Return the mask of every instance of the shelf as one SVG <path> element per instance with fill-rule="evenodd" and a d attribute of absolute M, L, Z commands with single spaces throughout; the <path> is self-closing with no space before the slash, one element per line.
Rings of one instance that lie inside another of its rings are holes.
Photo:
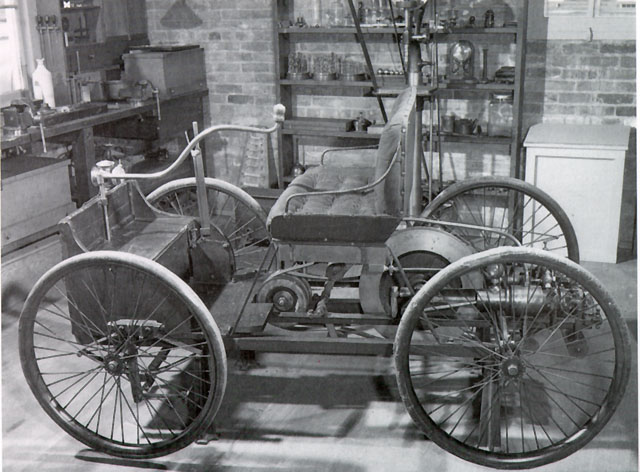
<path fill-rule="evenodd" d="M 278 28 L 278 34 L 290 34 L 313 35 L 340 34 L 356 34 L 356 27 L 299 27 L 291 26 L 293 27 Z M 396 30 L 392 27 L 363 27 L 360 28 L 365 35 L 373 34 L 395 34 Z M 404 29 L 399 27 L 397 31 L 401 35 L 404 31 Z"/>
<path fill-rule="evenodd" d="M 376 96 L 387 97 L 393 97 L 399 95 L 403 91 L 409 86 L 405 84 L 397 84 L 399 85 L 387 86 L 382 86 L 375 90 L 373 94 Z M 416 95 L 422 97 L 426 97 L 431 96 L 435 92 L 434 88 L 428 85 L 418 86 L 416 90 Z"/>
<path fill-rule="evenodd" d="M 484 134 L 476 135 L 445 134 L 443 133 L 439 137 L 442 142 L 455 143 L 465 143 L 488 144 L 511 145 L 513 141 L 511 137 L 489 136 Z M 425 137 L 425 141 L 428 141 L 428 137 Z"/>
<path fill-rule="evenodd" d="M 473 97 L 480 95 L 489 95 L 495 93 L 499 93 L 510 94 L 515 92 L 515 88 L 514 84 L 509 84 L 490 83 L 486 84 L 467 85 L 463 84 L 442 84 L 433 94 L 444 99 L 474 99 Z"/>
<path fill-rule="evenodd" d="M 282 129 L 282 134 L 287 135 L 313 136 L 322 137 L 348 138 L 368 140 L 380 140 L 380 134 L 369 134 L 365 132 L 349 131 L 340 131 L 324 129 Z"/>
<path fill-rule="evenodd" d="M 479 83 L 475 84 L 453 83 L 442 83 L 440 88 L 437 90 L 448 90 L 483 91 L 514 91 L 514 84 L 490 82 L 485 84 Z"/>
<path fill-rule="evenodd" d="M 515 35 L 518 31 L 516 26 L 510 26 L 508 27 L 502 27 L 486 28 L 482 27 L 472 28 L 462 28 L 454 30 L 450 32 L 432 32 L 433 38 L 442 38 L 455 37 L 459 35 Z M 292 26 L 277 29 L 279 34 L 321 35 L 332 34 L 356 34 L 356 27 L 300 27 Z M 394 27 L 388 26 L 373 27 L 369 26 L 362 26 L 361 29 L 364 35 L 387 34 L 396 34 Z M 404 34 L 404 28 L 398 26 L 397 34 Z"/>
<path fill-rule="evenodd" d="M 61 14 L 79 12 L 100 9 L 100 6 L 94 5 L 89 5 L 85 6 L 79 6 L 75 7 L 63 8 L 60 10 Z"/>
<path fill-rule="evenodd" d="M 510 26 L 508 27 L 502 27 L 486 28 L 482 27 L 474 28 L 464 28 L 456 29 L 450 32 L 437 32 L 433 33 L 435 38 L 440 38 L 453 36 L 460 35 L 511 35 L 517 34 L 517 26 Z"/>
<path fill-rule="evenodd" d="M 341 87 L 373 87 L 373 83 L 370 81 L 351 81 L 331 80 L 327 81 L 319 80 L 307 79 L 301 80 L 281 79 L 279 83 L 282 85 L 311 86 L 318 86 Z"/>

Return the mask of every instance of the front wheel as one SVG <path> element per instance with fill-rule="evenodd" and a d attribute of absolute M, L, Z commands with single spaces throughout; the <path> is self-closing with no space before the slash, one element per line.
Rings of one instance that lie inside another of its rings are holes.
<path fill-rule="evenodd" d="M 439 446 L 464 459 L 485 466 L 504 469 L 520 469 L 540 466 L 566 457 L 585 445 L 605 426 L 622 398 L 629 376 L 631 362 L 629 334 L 615 303 L 599 282 L 585 270 L 571 261 L 540 250 L 524 248 L 497 248 L 463 258 L 437 273 L 412 299 L 400 323 L 394 346 L 396 377 L 402 399 L 416 426 Z M 474 274 L 484 282 L 471 288 L 459 288 L 457 280 Z"/>
<path fill-rule="evenodd" d="M 43 409 L 67 433 L 93 449 L 117 456 L 132 458 L 151 458 L 171 453 L 189 445 L 210 426 L 222 400 L 226 382 L 226 357 L 221 335 L 206 307 L 184 281 L 158 263 L 136 255 L 100 250 L 75 256 L 56 265 L 37 282 L 27 299 L 19 323 L 20 358 L 24 375 L 30 388 Z"/>

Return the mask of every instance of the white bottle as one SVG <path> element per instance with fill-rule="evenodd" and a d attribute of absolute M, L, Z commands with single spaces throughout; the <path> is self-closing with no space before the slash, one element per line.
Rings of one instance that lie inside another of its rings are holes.
<path fill-rule="evenodd" d="M 34 100 L 42 99 L 50 108 L 55 108 L 55 100 L 54 96 L 52 74 L 45 66 L 43 57 L 37 60 L 36 58 L 37 66 L 32 75 L 32 83 L 34 91 Z"/>

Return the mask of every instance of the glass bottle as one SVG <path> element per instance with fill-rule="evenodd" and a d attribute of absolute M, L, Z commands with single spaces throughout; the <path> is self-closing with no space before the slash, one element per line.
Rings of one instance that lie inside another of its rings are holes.
<path fill-rule="evenodd" d="M 309 23 L 313 27 L 317 26 L 321 26 L 323 22 L 322 7 L 321 0 L 311 0 L 311 9 Z"/>
<path fill-rule="evenodd" d="M 328 10 L 326 12 L 325 16 L 327 24 L 323 26 L 333 27 L 344 26 L 345 16 L 345 9 L 342 0 L 334 0 L 329 6 Z"/>
<path fill-rule="evenodd" d="M 512 135 L 513 117 L 513 96 L 509 93 L 494 93 L 489 104 L 488 129 L 488 136 L 496 136 L 511 137 Z"/>

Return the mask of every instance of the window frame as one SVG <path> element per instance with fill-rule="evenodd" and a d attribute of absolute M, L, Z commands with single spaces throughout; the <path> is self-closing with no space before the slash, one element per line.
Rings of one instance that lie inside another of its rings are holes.
<path fill-rule="evenodd" d="M 35 68 L 35 58 L 41 55 L 35 24 L 36 0 L 5 0 L 0 2 L 4 8 L 16 8 L 20 49 L 20 54 L 21 70 L 24 81 L 23 88 L 6 93 L 0 94 L 0 107 L 9 106 L 12 101 L 31 96 L 31 77 L 32 73 Z"/>
<path fill-rule="evenodd" d="M 572 15 L 557 15 L 545 16 L 544 12 L 546 1 L 529 1 L 529 28 L 528 38 L 533 39 L 564 40 L 636 40 L 637 15 L 619 16 L 599 16 L 595 14 L 596 0 L 591 0 L 593 8 L 590 15 L 579 17 Z"/>

